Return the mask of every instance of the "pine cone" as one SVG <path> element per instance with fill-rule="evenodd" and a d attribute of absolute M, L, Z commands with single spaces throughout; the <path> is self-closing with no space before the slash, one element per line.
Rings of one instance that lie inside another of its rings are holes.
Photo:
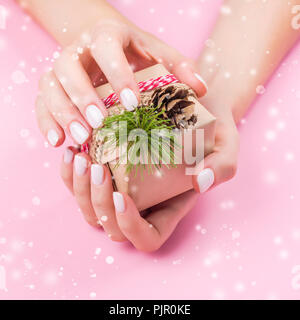
<path fill-rule="evenodd" d="M 142 100 L 142 104 L 147 105 L 151 105 L 156 108 L 160 111 L 163 110 L 163 115 L 165 119 L 169 119 L 177 128 L 187 128 L 193 126 L 197 122 L 197 118 L 195 114 L 193 114 L 194 107 L 197 102 L 197 98 L 196 95 L 192 89 L 186 85 L 181 83 L 172 84 L 162 87 L 150 92 L 150 95 L 145 94 Z"/>

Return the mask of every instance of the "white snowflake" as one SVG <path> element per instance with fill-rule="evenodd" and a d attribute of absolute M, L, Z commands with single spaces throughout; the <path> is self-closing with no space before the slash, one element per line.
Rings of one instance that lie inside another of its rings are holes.
<path fill-rule="evenodd" d="M 30 133 L 28 129 L 21 129 L 20 131 L 20 135 L 22 138 L 26 138 L 30 136 L 29 135 Z"/>
<path fill-rule="evenodd" d="M 27 79 L 24 73 L 20 70 L 17 70 L 12 73 L 11 78 L 13 82 L 14 83 L 18 85 L 21 84 L 25 83 L 27 80 Z"/>
<path fill-rule="evenodd" d="M 292 231 L 292 238 L 295 240 L 300 240 L 300 229 L 296 229 Z"/>
<path fill-rule="evenodd" d="M 282 130 L 285 129 L 286 125 L 286 123 L 285 122 L 281 120 L 282 121 L 278 121 L 276 125 L 276 126 L 278 130 Z"/>
<path fill-rule="evenodd" d="M 101 252 L 101 248 L 96 248 L 95 251 L 95 255 L 99 255 Z"/>
<path fill-rule="evenodd" d="M 234 208 L 235 206 L 235 202 L 232 200 L 228 200 L 221 202 L 220 207 L 221 209 L 225 210 L 229 210 Z"/>
<path fill-rule="evenodd" d="M 5 28 L 6 30 L 6 24 L 8 15 L 8 11 L 7 8 L 2 5 L 0 5 L 0 29 L 4 30 Z"/>
<path fill-rule="evenodd" d="M 36 148 L 37 144 L 37 142 L 35 138 L 31 137 L 26 140 L 26 144 L 28 148 L 32 149 Z"/>
<path fill-rule="evenodd" d="M 232 12 L 231 7 L 226 5 L 223 5 L 221 8 L 221 14 L 226 15 L 230 15 Z"/>
<path fill-rule="evenodd" d="M 6 285 L 6 271 L 5 267 L 0 265 L 0 290 L 4 290 L 5 291 L 7 290 Z"/>
<path fill-rule="evenodd" d="M 114 258 L 111 256 L 107 256 L 105 260 L 107 264 L 112 264 L 114 262 Z"/>
<path fill-rule="evenodd" d="M 277 108 L 273 106 L 270 108 L 269 108 L 268 112 L 271 117 L 274 117 L 278 115 L 279 113 L 279 112 L 278 108 Z"/>
<path fill-rule="evenodd" d="M 232 240 L 235 240 L 239 238 L 240 236 L 240 232 L 238 231 L 233 231 L 232 234 Z"/>
<path fill-rule="evenodd" d="M 227 79 L 231 78 L 231 73 L 229 72 L 225 72 L 224 75 L 225 78 Z"/>
<path fill-rule="evenodd" d="M 287 152 L 285 155 L 285 159 L 288 161 L 290 161 L 294 160 L 295 157 L 293 153 L 291 152 Z"/>
<path fill-rule="evenodd" d="M 258 85 L 256 88 L 256 93 L 261 95 L 265 93 L 266 89 L 265 88 L 263 85 Z"/>
<path fill-rule="evenodd" d="M 266 130 L 265 136 L 266 140 L 273 141 L 275 140 L 277 136 L 276 132 L 272 130 L 268 130 L 267 132 Z"/>
<path fill-rule="evenodd" d="M 265 182 L 267 182 L 267 183 L 272 185 L 273 184 L 277 183 L 279 179 L 278 174 L 276 172 L 272 171 L 269 171 L 265 173 L 264 178 Z"/>
<path fill-rule="evenodd" d="M 201 229 L 201 225 L 197 224 L 195 227 L 196 231 L 200 231 Z"/>
<path fill-rule="evenodd" d="M 292 288 L 295 290 L 300 290 L 300 265 L 297 265 L 293 266 L 291 273 L 293 274 L 293 277 L 291 281 Z"/>
<path fill-rule="evenodd" d="M 286 260 L 287 259 L 289 255 L 288 251 L 283 249 L 283 251 L 282 249 L 279 253 L 279 258 L 283 260 Z"/>
<path fill-rule="evenodd" d="M 245 286 L 242 282 L 238 282 L 238 284 L 237 282 L 234 288 L 235 290 L 236 291 L 240 293 L 245 291 Z"/>
<path fill-rule="evenodd" d="M 34 196 L 32 199 L 32 204 L 35 206 L 39 206 L 41 202 L 40 198 L 38 196 Z"/>
<path fill-rule="evenodd" d="M 281 236 L 275 236 L 273 240 L 273 241 L 275 245 L 279 245 L 282 244 L 283 240 Z"/>
<path fill-rule="evenodd" d="M 89 295 L 91 299 L 95 299 L 96 297 L 96 293 L 95 292 L 91 292 Z"/>
<path fill-rule="evenodd" d="M 213 294 L 213 299 L 221 300 L 225 299 L 225 292 L 223 290 L 219 289 L 218 289 L 214 291 Z"/>
<path fill-rule="evenodd" d="M 29 215 L 27 211 L 25 210 L 21 210 L 20 214 L 19 215 L 21 219 L 27 219 Z"/>

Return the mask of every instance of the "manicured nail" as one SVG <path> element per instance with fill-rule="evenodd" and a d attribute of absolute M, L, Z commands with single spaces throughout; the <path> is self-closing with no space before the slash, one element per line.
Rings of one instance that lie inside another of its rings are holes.
<path fill-rule="evenodd" d="M 99 108 L 95 105 L 89 105 L 86 109 L 86 116 L 88 121 L 91 126 L 91 127 L 95 129 L 101 126 L 103 121 L 104 117 L 102 113 Z"/>
<path fill-rule="evenodd" d="M 115 208 L 118 213 L 123 213 L 125 210 L 125 206 L 124 199 L 122 194 L 118 192 L 113 192 L 113 200 Z"/>
<path fill-rule="evenodd" d="M 70 125 L 70 131 L 72 136 L 77 143 L 82 144 L 86 141 L 89 135 L 88 131 L 79 123 L 77 122 L 72 122 Z"/>
<path fill-rule="evenodd" d="M 208 168 L 207 168 L 203 170 L 198 174 L 197 180 L 200 192 L 201 193 L 203 193 L 207 191 L 211 186 L 214 182 L 214 173 L 212 169 Z"/>
<path fill-rule="evenodd" d="M 206 89 L 206 91 L 208 91 L 208 87 L 206 83 L 202 77 L 197 73 L 194 73 L 195 77 L 201 82 L 202 82 L 202 83 Z"/>
<path fill-rule="evenodd" d="M 120 99 L 123 106 L 129 111 L 133 111 L 138 105 L 138 101 L 136 96 L 132 90 L 128 88 L 126 88 L 122 90 L 120 94 Z"/>
<path fill-rule="evenodd" d="M 47 137 L 48 140 L 52 146 L 56 146 L 57 143 L 59 139 L 59 137 L 56 131 L 52 129 L 51 128 L 48 132 Z"/>
<path fill-rule="evenodd" d="M 68 164 L 72 162 L 74 154 L 73 153 L 70 149 L 67 148 L 64 153 L 64 157 L 63 158 L 65 163 Z"/>
<path fill-rule="evenodd" d="M 77 155 L 75 157 L 74 163 L 75 171 L 78 176 L 82 176 L 85 172 L 87 168 L 87 161 L 84 157 Z"/>
<path fill-rule="evenodd" d="M 103 183 L 104 177 L 104 171 L 103 166 L 96 164 L 92 164 L 91 169 L 91 179 L 93 184 L 97 185 L 101 185 Z"/>

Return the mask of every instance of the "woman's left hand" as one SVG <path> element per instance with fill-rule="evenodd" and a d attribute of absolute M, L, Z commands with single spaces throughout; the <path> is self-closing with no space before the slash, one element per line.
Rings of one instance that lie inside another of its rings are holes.
<path fill-rule="evenodd" d="M 144 219 L 140 214 L 131 198 L 126 193 L 113 192 L 111 176 L 110 172 L 105 165 L 91 164 L 91 159 L 86 153 L 80 153 L 75 147 L 70 147 L 66 149 L 61 166 L 61 175 L 65 184 L 74 195 L 86 221 L 93 226 L 98 226 L 102 225 L 111 240 L 116 241 L 124 241 L 129 240 L 138 250 L 149 252 L 157 250 L 167 240 L 174 230 L 180 220 L 192 209 L 196 202 L 197 198 L 197 193 L 192 190 L 166 201 L 147 210 L 147 215 Z"/>

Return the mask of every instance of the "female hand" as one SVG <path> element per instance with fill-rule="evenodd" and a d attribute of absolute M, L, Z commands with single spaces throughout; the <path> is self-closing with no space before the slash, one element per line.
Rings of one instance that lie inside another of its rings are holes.
<path fill-rule="evenodd" d="M 116 241 L 123 241 L 128 240 L 139 250 L 149 252 L 157 250 L 168 238 L 172 233 L 178 223 L 193 207 L 197 199 L 197 193 L 192 190 L 162 203 L 152 208 L 147 210 L 147 215 L 144 219 L 138 211 L 132 199 L 126 193 L 113 192 L 111 177 L 109 170 L 106 166 L 95 164 L 91 164 L 91 159 L 87 154 L 81 153 L 73 147 L 66 148 L 61 167 L 61 175 L 68 189 L 73 193 L 82 212 L 87 222 L 95 227 L 101 224 L 111 240 Z"/>
<path fill-rule="evenodd" d="M 179 221 L 192 209 L 196 202 L 198 194 L 192 190 L 162 203 L 148 210 L 148 214 L 145 219 L 141 216 L 132 200 L 127 194 L 114 192 L 110 172 L 106 166 L 91 164 L 91 159 L 87 154 L 81 153 L 72 146 L 66 149 L 61 167 L 61 175 L 66 185 L 74 195 L 81 210 L 87 222 L 95 227 L 101 224 L 111 239 L 115 241 L 124 241 L 128 239 L 137 249 L 148 252 L 157 250 L 171 235 Z M 227 117 L 224 113 L 217 119 L 216 134 L 216 144 L 212 153 L 206 157 L 199 167 L 204 165 L 205 169 L 200 172 L 198 176 L 193 177 L 196 191 L 204 192 L 209 188 L 230 179 L 235 175 L 238 150 L 238 133 L 232 115 L 228 112 Z M 213 180 L 204 179 L 207 171 L 213 173 Z"/>
<path fill-rule="evenodd" d="M 62 51 L 59 58 L 55 61 L 53 70 L 45 74 L 40 80 L 40 91 L 36 103 L 36 113 L 40 129 L 51 145 L 58 147 L 65 141 L 65 133 L 70 134 L 76 144 L 82 144 L 89 140 L 93 128 L 100 127 L 107 112 L 101 100 L 98 96 L 95 87 L 108 81 L 124 106 L 130 111 L 138 105 L 139 97 L 139 90 L 132 70 L 139 70 L 158 62 L 162 63 L 183 82 L 187 83 L 195 90 L 199 97 L 206 93 L 206 86 L 201 77 L 194 72 L 195 68 L 193 62 L 185 58 L 178 52 L 150 34 L 141 30 L 123 18 L 117 17 L 110 19 L 103 19 Z"/>

